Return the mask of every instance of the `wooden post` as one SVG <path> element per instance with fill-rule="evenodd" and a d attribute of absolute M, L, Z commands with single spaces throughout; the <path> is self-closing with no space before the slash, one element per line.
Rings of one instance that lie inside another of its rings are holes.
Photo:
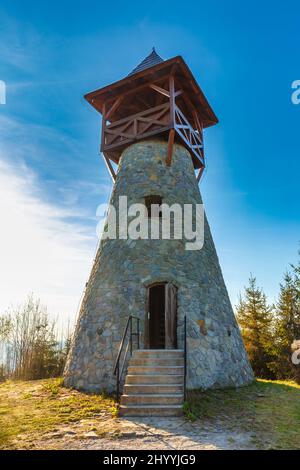
<path fill-rule="evenodd" d="M 174 127 L 175 119 L 175 87 L 174 76 L 172 75 L 170 75 L 169 80 L 169 95 L 170 105 L 170 123 L 172 127 Z"/>
<path fill-rule="evenodd" d="M 199 182 L 201 178 L 202 174 L 204 170 L 204 166 L 202 166 L 199 170 L 198 174 L 197 175 L 197 182 Z"/>
<path fill-rule="evenodd" d="M 116 175 L 113 168 L 109 158 L 104 154 L 106 153 L 103 153 L 103 155 L 106 165 L 111 176 L 113 181 L 115 182 L 116 178 Z"/>
<path fill-rule="evenodd" d="M 101 141 L 100 150 L 102 151 L 104 148 L 105 143 L 105 139 L 106 121 L 106 105 L 104 102 L 103 106 L 102 115 L 102 122 L 101 137 Z"/>
<path fill-rule="evenodd" d="M 171 164 L 172 159 L 173 147 L 175 134 L 175 130 L 173 127 L 169 132 L 168 147 L 166 163 L 167 166 L 170 166 Z"/>

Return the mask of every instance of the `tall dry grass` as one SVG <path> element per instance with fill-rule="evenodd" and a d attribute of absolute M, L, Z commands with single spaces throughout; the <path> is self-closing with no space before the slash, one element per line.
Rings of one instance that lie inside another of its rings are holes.
<path fill-rule="evenodd" d="M 31 380 L 58 376 L 62 373 L 64 366 L 70 343 L 70 337 L 69 326 L 65 332 L 58 328 L 58 324 L 57 320 L 51 319 L 46 307 L 42 305 L 39 299 L 35 299 L 33 295 L 30 295 L 24 304 L 16 308 L 12 308 L 3 315 L 0 315 L 0 380 L 13 379 Z"/>

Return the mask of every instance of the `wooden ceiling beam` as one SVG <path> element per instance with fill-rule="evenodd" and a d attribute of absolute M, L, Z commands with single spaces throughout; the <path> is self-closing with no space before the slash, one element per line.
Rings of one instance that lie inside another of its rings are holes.
<path fill-rule="evenodd" d="M 112 114 L 120 105 L 124 99 L 124 96 L 119 96 L 110 108 L 106 113 L 105 119 L 108 120 L 109 120 L 109 118 Z"/>
<path fill-rule="evenodd" d="M 141 91 L 149 88 L 149 85 L 154 84 L 155 84 L 168 77 L 168 74 L 165 75 L 152 81 L 151 81 L 139 86 L 135 87 L 134 87 L 126 92 L 122 93 L 121 96 L 125 97 L 129 96 L 134 93 L 135 94 L 136 94 Z M 115 99 L 115 96 L 113 96 L 104 102 L 107 104 L 114 99 Z M 96 96 L 94 99 L 96 100 Z"/>
<path fill-rule="evenodd" d="M 169 98 L 170 98 L 170 92 L 162 88 L 161 87 L 154 84 L 148 85 L 151 86 L 149 87 L 161 94 Z"/>

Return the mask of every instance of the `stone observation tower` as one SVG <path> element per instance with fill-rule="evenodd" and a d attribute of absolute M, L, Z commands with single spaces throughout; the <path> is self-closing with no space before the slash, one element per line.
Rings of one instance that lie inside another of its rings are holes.
<path fill-rule="evenodd" d="M 178 414 L 181 410 L 185 389 L 239 386 L 251 383 L 253 376 L 226 289 L 208 222 L 204 217 L 204 243 L 202 249 L 186 250 L 186 238 L 133 239 L 126 236 L 101 240 L 83 299 L 65 372 L 65 385 L 92 392 L 115 391 L 121 394 L 121 412 L 128 415 L 149 414 Z M 110 202 L 118 211 L 121 196 L 126 196 L 128 206 L 142 202 L 146 207 L 145 217 L 161 225 L 160 213 L 151 212 L 151 206 L 165 204 L 202 204 L 198 183 L 205 167 L 203 144 L 203 129 L 215 125 L 218 121 L 203 93 L 183 59 L 179 56 L 163 61 L 154 50 L 125 78 L 86 95 L 86 99 L 102 116 L 101 150 L 114 184 Z"/>

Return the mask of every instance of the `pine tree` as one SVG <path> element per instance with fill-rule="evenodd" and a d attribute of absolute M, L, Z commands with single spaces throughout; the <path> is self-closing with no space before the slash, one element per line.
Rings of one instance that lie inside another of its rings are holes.
<path fill-rule="evenodd" d="M 276 358 L 274 364 L 273 369 L 278 379 L 289 379 L 291 378 L 299 380 L 300 375 L 299 366 L 295 366 L 291 361 L 292 347 L 295 341 L 300 340 L 300 263 L 296 266 L 292 265 L 292 273 L 286 273 L 284 277 L 284 283 L 280 285 L 280 290 L 279 299 L 276 306 L 275 335 L 275 354 Z"/>
<path fill-rule="evenodd" d="M 257 287 L 256 282 L 256 278 L 251 275 L 249 279 L 249 286 L 245 288 L 244 297 L 240 296 L 239 303 L 236 308 L 237 310 L 237 317 L 241 330 L 247 352 L 254 372 L 257 377 L 268 378 L 274 378 L 273 373 L 268 364 L 272 361 L 273 336 L 272 331 L 272 308 L 268 305 L 266 296 L 261 288 Z"/>
<path fill-rule="evenodd" d="M 296 348 L 299 352 L 300 334 L 300 281 L 300 258 L 297 266 L 292 265 L 293 270 L 294 274 L 294 281 L 296 290 L 297 308 L 297 317 L 298 329 L 296 333 L 297 337 L 296 341 L 293 342 L 292 347 L 293 352 Z M 298 384 L 300 384 L 300 364 L 294 366 L 295 376 L 296 377 L 294 377 Z M 300 257 L 300 251 L 299 249 L 298 254 Z"/>
<path fill-rule="evenodd" d="M 300 326 L 298 317 L 299 313 L 297 303 L 297 292 L 295 286 L 294 280 L 290 273 L 286 273 L 284 277 L 284 283 L 280 285 L 280 290 L 279 299 L 276 308 L 275 333 L 275 354 L 276 358 L 274 364 L 273 369 L 278 379 L 284 379 L 293 378 L 294 374 L 294 369 L 291 360 L 291 346 L 294 341 L 298 339 Z"/>

